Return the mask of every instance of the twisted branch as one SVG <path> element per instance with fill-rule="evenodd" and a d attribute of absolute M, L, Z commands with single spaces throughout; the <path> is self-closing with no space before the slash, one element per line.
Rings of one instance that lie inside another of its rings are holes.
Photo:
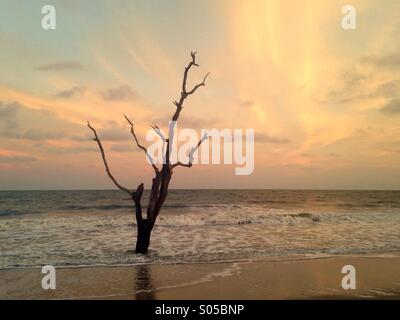
<path fill-rule="evenodd" d="M 132 191 L 125 187 L 119 184 L 116 179 L 112 175 L 107 162 L 106 159 L 104 150 L 100 140 L 98 137 L 96 130 L 90 125 L 89 120 L 87 123 L 87 126 L 91 129 L 94 134 L 94 136 L 93 140 L 96 141 L 100 150 L 105 167 L 107 173 L 109 177 L 117 187 L 121 190 L 126 192 L 132 197 L 134 193 Z"/>
<path fill-rule="evenodd" d="M 194 154 L 198 149 L 203 142 L 208 139 L 208 135 L 207 133 L 202 137 L 204 138 L 200 139 L 196 146 L 191 148 L 191 150 L 189 153 L 189 162 L 187 163 L 186 164 L 179 161 L 171 166 L 171 170 L 172 169 L 178 166 L 188 167 L 188 168 L 192 167 L 194 158 Z"/>
<path fill-rule="evenodd" d="M 196 62 L 196 52 L 191 52 L 191 57 L 192 59 L 190 63 L 186 66 L 184 70 L 184 74 L 182 84 L 182 89 L 181 96 L 179 101 L 174 101 L 173 103 L 177 108 L 173 116 L 172 121 L 177 121 L 184 102 L 187 97 L 192 94 L 199 88 L 203 86 L 205 86 L 205 82 L 210 73 L 207 73 L 204 77 L 202 82 L 194 86 L 191 90 L 187 91 L 186 85 L 187 83 L 187 79 L 189 71 L 193 65 L 194 66 L 199 67 L 199 66 Z"/>
<path fill-rule="evenodd" d="M 181 96 L 179 100 L 172 103 L 176 106 L 176 110 L 173 116 L 171 121 L 175 123 L 178 119 L 186 98 L 190 95 L 194 93 L 199 88 L 206 85 L 206 80 L 210 73 L 207 73 L 204 77 L 202 82 L 194 86 L 191 90 L 187 91 L 186 87 L 188 74 L 192 66 L 200 67 L 196 62 L 196 52 L 191 52 L 191 57 L 192 59 L 189 64 L 185 67 L 184 72 L 182 84 L 182 89 Z M 168 151 L 173 143 L 173 137 L 169 136 L 167 144 Z M 166 160 L 167 164 L 169 164 L 169 155 Z M 191 162 L 190 162 L 184 166 L 191 166 Z M 183 165 L 182 163 L 178 162 L 177 165 Z M 196 150 L 199 147 L 197 146 Z M 171 166 L 175 167 L 176 165 Z"/>
<path fill-rule="evenodd" d="M 167 140 L 164 135 L 161 131 L 159 127 L 155 125 L 152 126 L 153 129 L 156 133 L 161 139 L 163 143 L 162 147 L 162 151 L 163 163 L 167 162 L 166 161 L 165 146 Z"/>
<path fill-rule="evenodd" d="M 143 150 L 146 156 L 147 157 L 156 173 L 159 172 L 159 169 L 158 169 L 150 155 L 149 155 L 147 150 L 144 146 L 140 144 L 134 130 L 134 126 L 133 124 L 125 114 L 124 115 L 124 116 L 128 123 L 130 124 L 131 128 L 131 133 L 138 147 L 139 148 Z"/>
<path fill-rule="evenodd" d="M 194 93 L 199 87 L 204 86 L 205 86 L 205 82 L 210 73 L 209 71 L 204 77 L 202 82 L 194 86 L 194 88 L 188 92 L 187 91 L 187 95 L 190 95 Z"/>

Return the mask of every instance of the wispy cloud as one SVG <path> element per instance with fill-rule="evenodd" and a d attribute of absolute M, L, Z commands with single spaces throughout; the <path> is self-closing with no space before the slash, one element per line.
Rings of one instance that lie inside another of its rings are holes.
<path fill-rule="evenodd" d="M 244 100 L 240 101 L 239 105 L 243 107 L 252 107 L 255 103 L 255 101 L 251 100 Z"/>
<path fill-rule="evenodd" d="M 113 144 L 110 149 L 112 151 L 124 153 L 127 152 L 135 152 L 139 151 L 139 149 L 134 147 L 136 146 L 132 143 L 127 143 L 129 144 Z"/>
<path fill-rule="evenodd" d="M 85 88 L 76 86 L 72 87 L 72 88 L 60 91 L 54 95 L 57 98 L 65 99 L 69 99 L 75 97 L 80 96 L 85 92 Z"/>
<path fill-rule="evenodd" d="M 42 71 L 57 71 L 72 70 L 76 70 L 80 71 L 84 69 L 81 63 L 73 61 L 63 61 L 65 62 L 60 62 L 47 64 L 37 67 L 37 70 Z"/>
<path fill-rule="evenodd" d="M 377 67 L 391 68 L 396 67 L 400 67 L 400 52 L 395 54 L 381 56 L 373 55 L 366 56 L 361 59 L 361 63 L 362 62 L 366 64 L 370 64 Z"/>
<path fill-rule="evenodd" d="M 379 110 L 382 112 L 388 115 L 392 115 L 399 114 L 400 116 L 400 99 L 393 99 L 389 101 Z"/>
<path fill-rule="evenodd" d="M 98 133 L 101 140 L 106 141 L 122 141 L 130 139 L 130 133 L 128 128 L 126 127 L 120 126 L 117 122 L 113 121 L 107 121 L 106 125 L 102 128 L 98 129 Z"/>
<path fill-rule="evenodd" d="M 195 117 L 190 117 L 186 116 L 188 117 L 183 117 L 179 120 L 178 124 L 178 128 L 204 129 L 211 128 L 216 128 L 220 127 L 223 122 L 219 119 L 215 117 L 205 117 L 201 118 Z M 151 117 L 148 117 L 148 124 L 154 124 L 162 128 L 163 127 L 168 128 L 169 123 L 171 120 L 171 115 L 166 114 L 162 117 L 155 115 Z"/>
<path fill-rule="evenodd" d="M 38 159 L 34 157 L 28 156 L 0 156 L 0 163 L 7 163 L 24 162 L 28 162 L 37 161 Z"/>
<path fill-rule="evenodd" d="M 123 101 L 134 100 L 138 100 L 139 98 L 138 94 L 129 86 L 127 85 L 122 85 L 122 86 L 111 88 L 100 93 L 103 99 L 107 101 Z"/>
<path fill-rule="evenodd" d="M 10 139 L 39 140 L 46 140 L 66 138 L 71 135 L 76 134 L 82 130 L 80 126 L 76 124 L 60 118 L 54 113 L 48 110 L 34 109 L 29 108 L 19 102 L 5 103 L 0 101 L 0 137 Z"/>
<path fill-rule="evenodd" d="M 356 62 L 343 72 L 339 73 L 337 77 L 337 83 L 334 89 L 327 92 L 326 97 L 322 102 L 329 102 L 337 104 L 345 104 L 372 99 L 393 99 L 399 97 L 400 87 L 400 81 L 396 67 L 400 65 L 400 54 L 397 55 L 367 56 L 359 58 Z"/>
<path fill-rule="evenodd" d="M 65 147 L 53 146 L 39 145 L 41 146 L 36 146 L 42 150 L 40 151 L 44 151 L 48 154 L 53 154 L 57 155 L 62 154 L 66 155 L 67 154 L 90 153 L 95 152 L 93 153 L 99 152 L 98 148 L 95 146 L 87 146 L 89 147 L 83 146 L 69 146 Z"/>
<path fill-rule="evenodd" d="M 291 142 L 289 139 L 285 138 L 271 136 L 267 134 L 259 133 L 258 132 L 255 136 L 255 142 L 262 143 L 281 144 L 287 144 Z"/>

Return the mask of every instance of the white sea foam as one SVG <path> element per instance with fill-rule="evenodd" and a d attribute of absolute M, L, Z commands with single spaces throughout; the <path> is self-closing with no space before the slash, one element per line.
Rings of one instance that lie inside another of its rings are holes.
<path fill-rule="evenodd" d="M 192 263 L 223 261 L 246 261 L 274 257 L 278 258 L 299 255 L 314 257 L 344 254 L 382 254 L 400 251 L 400 211 L 397 207 L 398 195 L 385 194 L 358 196 L 358 206 L 343 206 L 350 201 L 347 194 L 341 195 L 320 192 L 312 195 L 313 199 L 304 204 L 303 193 L 290 192 L 271 195 L 267 192 L 258 191 L 243 199 L 243 192 L 219 191 L 212 194 L 186 190 L 182 199 L 172 192 L 172 200 L 161 213 L 152 236 L 150 253 L 146 256 L 133 255 L 136 230 L 133 211 L 129 202 L 118 193 L 113 193 L 110 200 L 106 191 L 96 197 L 90 192 L 84 196 L 76 195 L 52 195 L 55 204 L 61 202 L 61 210 L 56 210 L 53 204 L 45 203 L 37 206 L 43 211 L 26 215 L 27 201 L 23 201 L 22 209 L 16 205 L 14 210 L 25 213 L 12 216 L 6 215 L 0 218 L 0 268 L 19 267 L 31 267 L 49 264 L 60 266 L 105 265 L 124 265 L 148 263 Z M 44 201 L 45 195 L 29 195 L 34 203 L 38 197 Z M 0 211 L 10 211 L 0 200 Z M 98 209 L 74 209 L 90 205 Z M 123 201 L 121 206 L 111 206 L 119 201 Z M 74 205 L 70 204 L 73 197 L 77 198 Z M 374 207 L 373 203 L 379 203 L 379 208 Z"/>

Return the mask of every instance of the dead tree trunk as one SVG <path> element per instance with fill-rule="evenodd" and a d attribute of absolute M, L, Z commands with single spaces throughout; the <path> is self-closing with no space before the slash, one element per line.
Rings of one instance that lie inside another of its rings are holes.
<path fill-rule="evenodd" d="M 134 203 L 137 229 L 137 237 L 135 253 L 146 254 L 150 244 L 151 233 L 155 224 L 157 218 L 163 206 L 168 194 L 168 189 L 174 168 L 178 166 L 188 167 L 192 166 L 194 154 L 201 144 L 208 136 L 204 136 L 191 150 L 187 164 L 179 161 L 173 164 L 170 163 L 170 155 L 173 139 L 173 135 L 166 138 L 157 126 L 152 127 L 166 145 L 166 151 L 163 150 L 163 162 L 161 170 L 158 168 L 144 146 L 140 144 L 135 133 L 133 124 L 126 115 L 125 117 L 131 128 L 131 133 L 138 148 L 142 149 L 154 169 L 155 175 L 153 179 L 147 209 L 146 218 L 143 218 L 142 211 L 142 197 L 144 189 L 143 183 L 139 184 L 135 192 L 119 184 L 116 179 L 112 175 L 106 160 L 104 149 L 95 129 L 88 122 L 88 126 L 94 134 L 93 140 L 97 142 L 105 167 L 107 175 L 119 189 L 129 194 Z M 178 120 L 186 98 L 195 92 L 199 87 L 204 86 L 208 74 L 205 75 L 202 82 L 194 86 L 191 90 L 187 90 L 186 85 L 188 73 L 192 66 L 199 66 L 196 62 L 196 52 L 191 52 L 191 60 L 184 70 L 181 94 L 179 101 L 174 101 L 176 109 L 171 121 L 172 125 Z"/>
<path fill-rule="evenodd" d="M 148 250 L 148 248 L 150 244 L 150 240 L 152 228 L 153 227 L 150 221 L 146 219 L 143 219 L 137 226 L 137 238 L 135 252 L 137 253 L 146 254 Z"/>

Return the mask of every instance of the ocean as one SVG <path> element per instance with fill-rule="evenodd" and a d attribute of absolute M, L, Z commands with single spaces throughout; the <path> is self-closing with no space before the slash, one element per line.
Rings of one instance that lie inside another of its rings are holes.
<path fill-rule="evenodd" d="M 153 230 L 149 254 L 145 256 L 132 254 L 136 238 L 136 227 L 132 202 L 125 193 L 118 191 L 77 191 L 0 191 L 0 268 L 26 268 L 46 265 L 63 266 L 129 265 L 140 264 L 210 263 L 228 261 L 254 261 L 266 259 L 307 259 L 336 255 L 360 255 L 365 254 L 388 255 L 400 252 L 400 191 L 323 191 L 301 190 L 171 190 Z"/>

